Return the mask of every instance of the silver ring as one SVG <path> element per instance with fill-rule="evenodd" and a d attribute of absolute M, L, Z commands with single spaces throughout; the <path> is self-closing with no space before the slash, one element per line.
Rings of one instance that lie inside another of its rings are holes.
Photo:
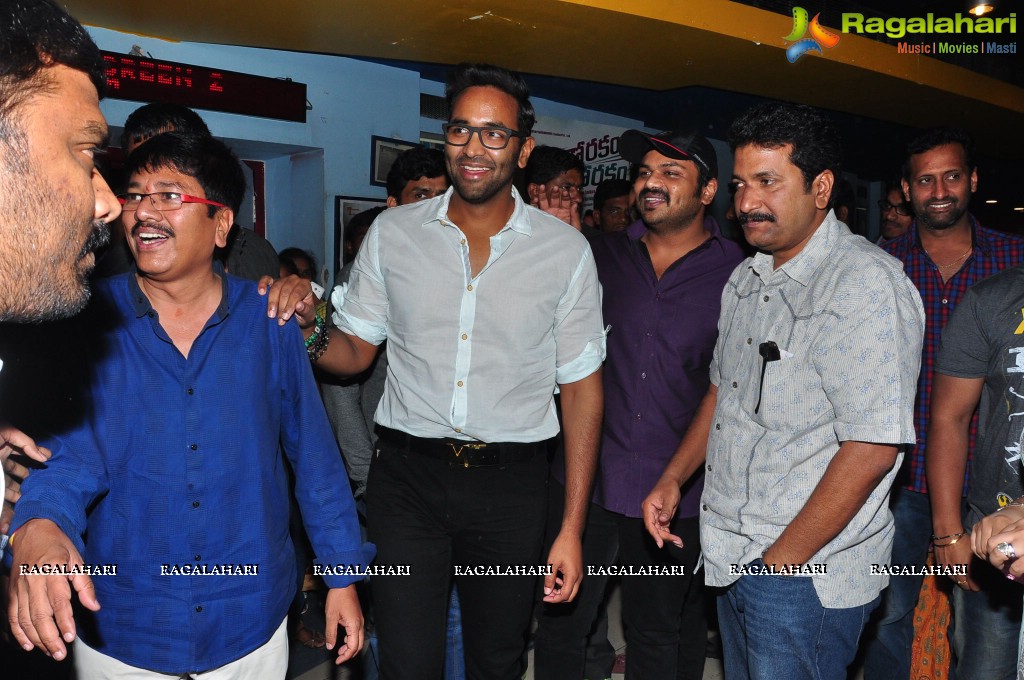
<path fill-rule="evenodd" d="M 1009 560 L 1015 560 L 1018 556 L 1015 550 L 1011 544 L 1006 542 L 1002 542 L 996 545 L 995 549 L 1005 556 Z"/>

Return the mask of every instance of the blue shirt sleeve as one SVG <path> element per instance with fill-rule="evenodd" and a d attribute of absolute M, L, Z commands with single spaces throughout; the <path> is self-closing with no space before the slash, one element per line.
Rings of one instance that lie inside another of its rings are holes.
<path fill-rule="evenodd" d="M 283 388 L 284 392 L 281 396 L 281 445 L 293 468 L 295 476 L 295 492 L 307 533 L 316 554 L 316 564 L 336 569 L 337 565 L 365 568 L 373 559 L 376 550 L 372 544 L 361 542 L 354 503 L 343 461 L 318 393 L 299 329 L 296 324 L 290 323 L 281 328 Z M 323 579 L 331 589 L 344 587 L 362 579 L 357 575 L 332 575 L 328 573 Z"/>
<path fill-rule="evenodd" d="M 107 492 L 109 488 L 106 468 L 96 445 L 92 418 L 63 436 L 40 442 L 42 446 L 49 448 L 53 455 L 44 468 L 32 471 L 22 484 L 22 496 L 16 505 L 11 534 L 31 519 L 50 519 L 74 542 L 80 553 L 85 554 L 83 538 L 86 528 L 86 510 L 94 501 Z"/>

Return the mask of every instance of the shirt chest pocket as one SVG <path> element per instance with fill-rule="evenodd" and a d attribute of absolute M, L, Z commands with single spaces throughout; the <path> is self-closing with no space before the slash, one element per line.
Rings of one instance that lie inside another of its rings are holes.
<path fill-rule="evenodd" d="M 758 371 L 760 379 L 757 389 L 752 390 L 750 409 L 753 421 L 770 430 L 787 431 L 798 431 L 806 429 L 807 425 L 818 421 L 823 414 L 831 409 L 824 395 L 820 376 L 811 360 L 807 357 L 783 355 L 781 359 L 764 362 L 763 378 Z"/>

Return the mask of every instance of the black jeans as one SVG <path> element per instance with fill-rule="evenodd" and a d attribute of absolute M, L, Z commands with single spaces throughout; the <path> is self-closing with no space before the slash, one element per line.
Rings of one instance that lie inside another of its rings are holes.
<path fill-rule="evenodd" d="M 699 680 L 703 677 L 707 632 L 704 604 L 703 573 L 692 574 L 700 553 L 698 518 L 675 519 L 670 529 L 685 541 L 682 550 L 670 544 L 659 550 L 644 528 L 642 519 L 626 517 L 591 503 L 583 540 L 584 567 L 615 566 L 684 566 L 685 575 L 665 576 L 622 576 L 622 602 L 627 644 L 626 680 Z M 584 672 L 586 639 L 606 590 L 608 575 L 585 574 L 579 591 L 573 603 L 543 605 L 535 638 L 535 679 L 540 680 L 581 680 Z M 560 522 L 565 488 L 552 480 L 549 498 L 549 519 Z"/>
<path fill-rule="evenodd" d="M 383 680 L 437 680 L 442 676 L 449 587 L 456 567 L 479 566 L 539 565 L 546 513 L 548 462 L 543 454 L 525 462 L 466 468 L 422 455 L 395 450 L 382 441 L 371 465 L 366 495 L 369 537 L 377 546 L 377 565 L 410 565 L 410 576 L 373 577 L 372 585 Z M 518 680 L 522 677 L 525 642 L 538 578 L 529 576 L 460 576 L 456 578 L 461 603 L 467 680 Z"/>

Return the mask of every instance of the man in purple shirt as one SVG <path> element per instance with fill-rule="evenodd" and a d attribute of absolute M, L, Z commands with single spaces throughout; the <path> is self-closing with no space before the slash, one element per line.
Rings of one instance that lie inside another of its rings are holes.
<path fill-rule="evenodd" d="M 635 185 L 641 219 L 624 230 L 596 239 L 592 245 L 604 293 L 603 312 L 610 329 L 604 379 L 606 404 L 599 472 L 584 534 L 583 551 L 588 574 L 574 603 L 544 608 L 535 639 L 536 679 L 579 680 L 583 675 L 585 641 L 611 573 L 622 573 L 623 614 L 629 651 L 625 678 L 701 678 L 703 672 L 706 630 L 701 579 L 692 577 L 699 556 L 698 507 L 703 478 L 697 476 L 686 489 L 671 530 L 684 538 L 684 547 L 659 551 L 644 529 L 640 506 L 679 444 L 709 384 L 708 369 L 717 335 L 717 324 L 722 288 L 743 257 L 740 248 L 721 234 L 714 220 L 704 215 L 717 190 L 717 157 L 709 141 L 698 133 L 671 131 L 652 136 L 632 129 L 620 137 L 621 157 L 641 167 Z M 551 512 L 560 517 L 561 486 L 552 483 Z"/>

